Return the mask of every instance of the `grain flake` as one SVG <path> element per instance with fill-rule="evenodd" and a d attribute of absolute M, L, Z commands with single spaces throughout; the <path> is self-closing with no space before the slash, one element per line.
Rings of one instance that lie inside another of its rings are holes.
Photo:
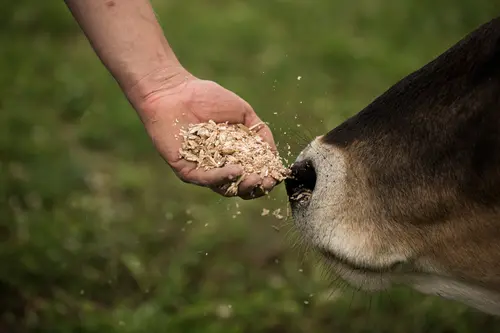
<path fill-rule="evenodd" d="M 281 213 L 281 209 L 279 208 L 275 210 L 272 213 L 272 215 L 278 219 L 283 219 L 284 217 L 279 213 Z"/>
<path fill-rule="evenodd" d="M 255 132 L 265 124 L 259 123 L 249 128 L 241 124 L 216 123 L 211 120 L 206 123 L 191 124 L 186 128 L 181 129 L 180 133 L 183 140 L 179 153 L 181 158 L 196 163 L 198 169 L 208 170 L 229 165 L 242 165 L 244 172 L 243 176 L 234 181 L 227 189 L 228 193 L 236 194 L 240 182 L 249 174 L 258 174 L 261 178 L 271 177 L 280 183 L 290 175 L 290 170 L 284 166 L 278 152 L 273 152 L 269 144 Z"/>

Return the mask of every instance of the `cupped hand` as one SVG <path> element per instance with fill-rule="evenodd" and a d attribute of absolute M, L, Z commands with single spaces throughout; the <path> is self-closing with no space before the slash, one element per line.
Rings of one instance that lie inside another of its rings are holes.
<path fill-rule="evenodd" d="M 243 174 L 242 166 L 230 165 L 217 169 L 207 170 L 197 169 L 195 163 L 182 159 L 179 154 L 181 143 L 180 129 L 190 124 L 204 122 L 212 120 L 218 123 L 227 122 L 235 124 L 239 123 L 249 127 L 262 122 L 249 104 L 239 96 L 212 81 L 198 79 L 186 72 L 169 79 L 168 83 L 154 89 L 141 97 L 139 103 L 135 103 L 142 121 L 156 148 L 180 179 L 185 182 L 207 187 L 224 196 L 237 195 L 244 199 L 250 199 L 259 197 L 272 190 L 277 181 L 270 177 L 262 178 L 256 174 L 246 175 L 244 179 L 239 185 L 237 194 L 227 194 L 227 186 Z M 276 147 L 271 132 L 267 125 L 259 126 L 258 133 L 275 151 Z"/>

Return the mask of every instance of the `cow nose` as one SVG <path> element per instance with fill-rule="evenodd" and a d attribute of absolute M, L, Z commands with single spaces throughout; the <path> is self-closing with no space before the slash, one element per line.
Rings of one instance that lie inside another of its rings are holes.
<path fill-rule="evenodd" d="M 314 190 L 316 183 L 316 172 L 312 162 L 307 159 L 294 163 L 291 167 L 291 173 L 290 177 L 285 180 L 285 185 L 287 193 L 289 199 L 292 204 L 294 203 L 307 201 Z"/>

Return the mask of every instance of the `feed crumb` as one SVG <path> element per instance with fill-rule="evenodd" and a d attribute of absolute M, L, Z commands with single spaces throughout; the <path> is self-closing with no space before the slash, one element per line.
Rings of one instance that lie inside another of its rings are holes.
<path fill-rule="evenodd" d="M 261 216 L 266 216 L 271 212 L 269 211 L 271 210 L 267 209 L 264 208 L 261 214 Z"/>
<path fill-rule="evenodd" d="M 303 190 L 291 196 L 290 199 L 294 201 L 301 202 L 306 202 L 310 200 L 312 196 L 312 192 L 309 190 Z"/>
<path fill-rule="evenodd" d="M 272 215 L 278 219 L 283 219 L 283 216 L 280 214 L 281 210 L 280 208 L 277 209 L 272 212 Z"/>
<path fill-rule="evenodd" d="M 232 306 L 230 305 L 219 305 L 216 309 L 216 313 L 218 317 L 226 319 L 227 318 L 231 317 L 233 311 L 232 310 Z"/>
<path fill-rule="evenodd" d="M 290 175 L 290 169 L 284 166 L 278 153 L 272 151 L 271 146 L 259 136 L 256 131 L 263 123 L 257 124 L 249 128 L 241 124 L 216 123 L 211 120 L 206 123 L 191 124 L 186 128 L 181 129 L 180 133 L 183 140 L 179 153 L 181 158 L 196 163 L 198 169 L 210 170 L 216 168 L 220 168 L 229 165 L 239 165 L 243 167 L 244 174 L 234 181 L 225 191 L 229 194 L 236 194 L 239 185 L 248 174 L 258 174 L 261 178 L 271 177 L 280 183 Z"/>

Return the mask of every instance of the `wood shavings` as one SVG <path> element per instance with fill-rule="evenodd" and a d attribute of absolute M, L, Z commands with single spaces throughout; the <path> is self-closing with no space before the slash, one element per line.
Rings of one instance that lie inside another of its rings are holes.
<path fill-rule="evenodd" d="M 283 219 L 284 217 L 280 214 L 281 210 L 280 208 L 277 209 L 272 212 L 272 215 L 278 219 Z"/>
<path fill-rule="evenodd" d="M 264 123 L 259 123 L 249 128 L 241 124 L 234 125 L 226 123 L 217 124 L 211 120 L 206 123 L 191 124 L 186 128 L 181 129 L 180 133 L 183 140 L 179 153 L 181 158 L 196 163 L 198 168 L 206 170 L 223 167 L 229 165 L 239 165 L 243 167 L 244 174 L 236 180 L 227 188 L 226 192 L 236 194 L 239 185 L 248 174 L 258 174 L 261 178 L 271 177 L 280 183 L 290 175 L 290 170 L 284 166 L 278 152 L 273 152 L 269 144 L 262 139 L 256 132 Z"/>
<path fill-rule="evenodd" d="M 263 208 L 263 210 L 261 214 L 261 216 L 267 216 L 270 212 L 270 210 L 268 209 Z"/>
<path fill-rule="evenodd" d="M 294 201 L 301 202 L 305 202 L 309 201 L 312 195 L 312 191 L 308 190 L 303 190 L 291 196 L 290 199 Z"/>

